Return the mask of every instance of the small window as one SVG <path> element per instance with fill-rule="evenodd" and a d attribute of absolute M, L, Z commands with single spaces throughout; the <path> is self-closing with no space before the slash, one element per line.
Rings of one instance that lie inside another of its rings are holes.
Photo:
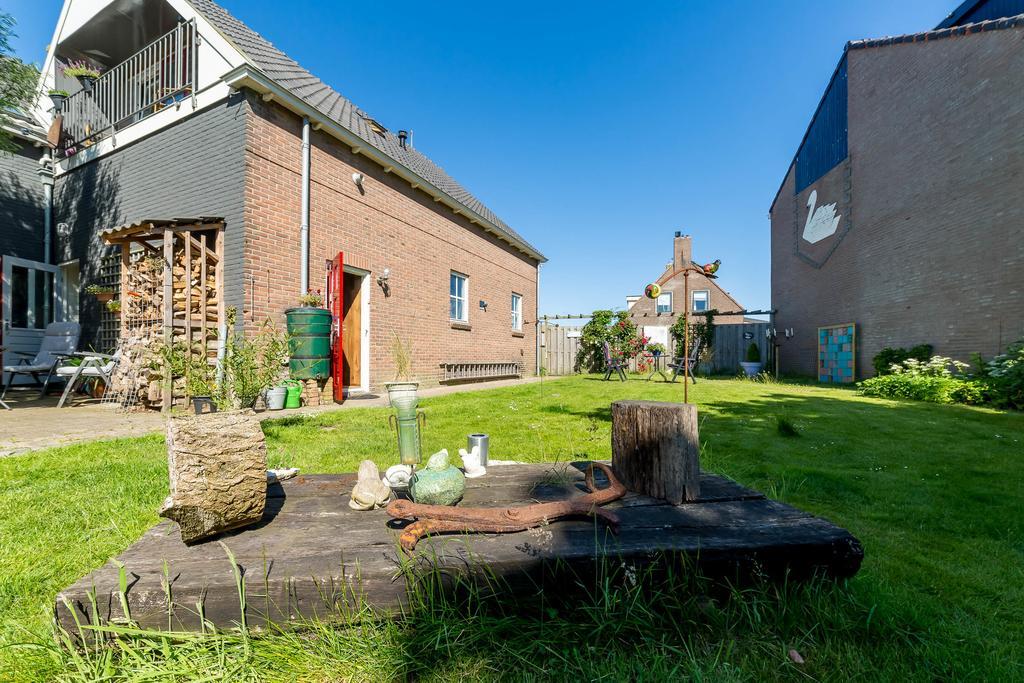
<path fill-rule="evenodd" d="M 468 322 L 468 280 L 467 276 L 452 271 L 450 275 L 450 307 L 449 312 L 451 321 L 464 322 Z"/>
<path fill-rule="evenodd" d="M 522 311 L 522 296 L 513 292 L 511 299 L 512 329 L 515 331 L 521 331 L 523 326 Z"/>
<path fill-rule="evenodd" d="M 710 291 L 706 290 L 699 290 L 692 293 L 692 311 L 697 312 L 706 312 L 709 308 Z"/>
<path fill-rule="evenodd" d="M 666 292 L 661 294 L 657 297 L 656 308 L 657 313 L 672 313 L 672 292 Z"/>

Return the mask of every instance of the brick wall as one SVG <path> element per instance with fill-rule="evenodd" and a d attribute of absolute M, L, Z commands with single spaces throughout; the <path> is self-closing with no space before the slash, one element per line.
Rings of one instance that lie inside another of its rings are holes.
<path fill-rule="evenodd" d="M 527 374 L 534 372 L 537 264 L 382 168 L 323 133 L 314 131 L 311 139 L 310 286 L 325 289 L 325 262 L 343 250 L 346 263 L 370 271 L 370 385 L 375 388 L 392 378 L 391 341 L 395 334 L 413 342 L 414 372 L 425 383 L 437 382 L 440 362 L 520 360 Z M 249 330 L 268 317 L 283 324 L 283 311 L 296 304 L 300 286 L 300 263 L 301 119 L 274 104 L 250 96 L 245 159 L 245 210 L 244 321 Z M 469 276 L 469 330 L 455 329 L 449 322 L 449 273 L 454 270 Z M 511 327 L 511 292 L 523 295 L 524 333 L 516 335 Z M 391 297 L 385 297 L 375 281 L 384 268 L 390 268 Z M 362 193 L 351 179 L 356 171 L 364 175 Z M 477 306 L 481 299 L 489 303 L 486 313 Z"/>
<path fill-rule="evenodd" d="M 938 353 L 966 360 L 976 351 L 989 357 L 1024 334 L 1024 99 L 1024 29 L 1014 28 L 942 39 L 852 50 L 848 53 L 849 119 L 849 159 L 795 198 L 791 168 L 772 211 L 772 304 L 777 313 L 783 371 L 814 374 L 816 327 L 845 321 L 858 323 L 858 375 L 871 375 L 870 359 L 883 347 L 931 343 Z M 845 193 L 849 194 L 846 210 L 850 222 L 808 259 L 801 256 L 796 232 L 807 218 L 807 194 L 817 187 L 820 203 L 836 201 L 842 214 Z M 795 328 L 795 339 L 781 339 L 781 329 Z"/>

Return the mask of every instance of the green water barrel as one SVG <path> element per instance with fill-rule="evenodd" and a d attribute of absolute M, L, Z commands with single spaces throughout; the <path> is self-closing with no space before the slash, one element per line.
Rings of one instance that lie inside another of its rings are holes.
<path fill-rule="evenodd" d="M 330 344 L 332 315 L 327 309 L 312 307 L 295 307 L 285 311 L 289 341 L 290 362 L 289 366 L 291 378 L 300 380 L 311 379 L 325 380 L 331 376 L 331 351 Z"/>

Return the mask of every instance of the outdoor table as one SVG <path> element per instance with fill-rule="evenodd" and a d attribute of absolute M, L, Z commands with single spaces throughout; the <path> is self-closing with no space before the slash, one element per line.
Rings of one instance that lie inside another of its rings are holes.
<path fill-rule="evenodd" d="M 669 379 L 664 370 L 664 361 L 663 363 L 664 354 L 651 354 L 652 362 L 652 369 L 646 379 L 649 382 L 655 375 L 660 374 L 663 380 L 668 383 Z"/>

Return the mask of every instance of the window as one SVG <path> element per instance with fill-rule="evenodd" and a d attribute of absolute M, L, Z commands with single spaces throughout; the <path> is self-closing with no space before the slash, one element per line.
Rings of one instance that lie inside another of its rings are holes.
<path fill-rule="evenodd" d="M 656 312 L 660 314 L 663 313 L 672 313 L 672 292 L 666 292 L 661 294 L 657 297 L 656 308 Z"/>
<path fill-rule="evenodd" d="M 522 296 L 512 292 L 511 299 L 512 329 L 515 331 L 522 331 L 523 324 L 522 315 Z"/>
<path fill-rule="evenodd" d="M 710 291 L 706 290 L 700 290 L 692 292 L 692 312 L 706 312 L 709 308 Z"/>
<path fill-rule="evenodd" d="M 449 313 L 451 321 L 464 322 L 468 322 L 468 280 L 467 276 L 452 271 L 450 275 L 450 306 Z"/>

